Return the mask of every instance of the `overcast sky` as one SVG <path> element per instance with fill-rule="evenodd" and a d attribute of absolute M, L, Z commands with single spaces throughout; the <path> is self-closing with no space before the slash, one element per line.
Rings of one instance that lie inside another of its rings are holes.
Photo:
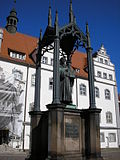
<path fill-rule="evenodd" d="M 120 0 L 73 0 L 73 11 L 77 21 L 78 26 L 80 27 L 83 32 L 85 32 L 85 25 L 87 21 L 90 29 L 91 43 L 93 50 L 93 52 L 96 51 L 100 48 L 101 44 L 103 44 L 107 51 L 107 53 L 110 57 L 113 64 L 114 63 L 115 64 L 116 74 L 117 83 L 118 87 L 118 91 L 120 92 Z M 18 26 L 18 32 L 24 33 L 30 35 L 37 37 L 39 37 L 40 28 L 44 31 L 47 25 L 48 17 L 48 10 L 49 4 L 51 4 L 52 10 L 52 24 L 54 24 L 54 20 L 55 12 L 56 8 L 58 11 L 59 21 L 59 25 L 62 26 L 68 23 L 69 17 L 69 1 L 71 0 L 17 0 L 16 6 L 17 15 L 19 19 Z M 6 23 L 6 18 L 9 14 L 10 10 L 12 9 L 14 5 L 13 0 L 0 0 L 0 25 L 1 27 L 5 27 Z"/>

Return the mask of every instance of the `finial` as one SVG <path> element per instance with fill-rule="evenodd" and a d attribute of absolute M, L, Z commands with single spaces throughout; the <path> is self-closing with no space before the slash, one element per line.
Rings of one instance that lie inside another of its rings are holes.
<path fill-rule="evenodd" d="M 41 42 L 42 40 L 42 29 L 40 29 L 40 37 L 39 38 Z"/>
<path fill-rule="evenodd" d="M 76 17 L 74 15 L 74 22 L 76 25 Z"/>
<path fill-rule="evenodd" d="M 72 0 L 70 0 L 69 13 L 69 23 L 73 22 L 74 19 L 72 7 Z"/>
<path fill-rule="evenodd" d="M 52 19 L 51 10 L 51 6 L 49 4 L 49 6 L 48 19 L 48 26 L 52 26 Z"/>
<path fill-rule="evenodd" d="M 89 31 L 88 22 L 86 22 L 86 34 L 89 34 Z"/>
<path fill-rule="evenodd" d="M 16 8 L 16 0 L 14 0 L 14 8 Z"/>
<path fill-rule="evenodd" d="M 58 11 L 56 10 L 55 22 L 55 26 L 59 25 L 58 24 Z"/>
<path fill-rule="evenodd" d="M 104 48 L 104 44 L 102 42 L 101 47 L 102 48 Z"/>

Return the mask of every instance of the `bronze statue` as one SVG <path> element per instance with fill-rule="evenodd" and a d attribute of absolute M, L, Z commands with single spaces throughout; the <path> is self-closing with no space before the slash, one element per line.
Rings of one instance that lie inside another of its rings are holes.
<path fill-rule="evenodd" d="M 72 102 L 72 89 L 74 84 L 74 80 L 75 76 L 74 71 L 70 66 L 69 68 L 67 64 L 66 66 L 66 60 L 63 56 L 60 60 L 60 102 L 66 104 L 71 104 Z"/>

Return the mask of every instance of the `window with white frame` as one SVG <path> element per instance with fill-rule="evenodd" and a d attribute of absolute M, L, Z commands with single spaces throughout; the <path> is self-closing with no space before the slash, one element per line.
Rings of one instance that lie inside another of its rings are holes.
<path fill-rule="evenodd" d="M 101 72 L 99 71 L 97 71 L 97 76 L 100 77 L 101 77 Z"/>
<path fill-rule="evenodd" d="M 103 73 L 103 78 L 106 79 L 107 79 L 107 73 Z"/>
<path fill-rule="evenodd" d="M 113 80 L 113 78 L 111 74 L 109 74 L 109 79 L 112 80 Z"/>
<path fill-rule="evenodd" d="M 43 56 L 41 60 L 41 63 L 46 64 L 48 64 L 48 57 Z"/>
<path fill-rule="evenodd" d="M 109 140 L 109 142 L 116 142 L 116 133 L 110 133 L 108 134 Z"/>
<path fill-rule="evenodd" d="M 84 84 L 80 84 L 80 95 L 86 95 L 86 86 Z"/>
<path fill-rule="evenodd" d="M 103 58 L 100 58 L 100 63 L 103 63 Z"/>
<path fill-rule="evenodd" d="M 105 60 L 105 64 L 108 65 L 108 60 Z"/>
<path fill-rule="evenodd" d="M 34 86 L 35 86 L 35 74 L 32 74 L 31 79 L 31 85 Z"/>
<path fill-rule="evenodd" d="M 10 57 L 22 60 L 25 60 L 26 59 L 26 55 L 25 54 L 16 52 L 10 51 Z"/>
<path fill-rule="evenodd" d="M 112 124 L 112 114 L 109 110 L 107 113 L 106 111 L 106 123 L 108 123 Z"/>
<path fill-rule="evenodd" d="M 95 97 L 99 98 L 100 96 L 99 88 L 97 87 L 95 87 Z"/>
<path fill-rule="evenodd" d="M 110 99 L 111 95 L 110 97 L 110 91 L 107 89 L 105 89 L 105 99 L 111 100 Z"/>
<path fill-rule="evenodd" d="M 49 78 L 49 89 L 53 89 L 53 78 L 51 78 L 53 77 Z"/>
<path fill-rule="evenodd" d="M 101 132 L 100 135 L 100 142 L 105 142 L 105 139 L 104 132 Z"/>

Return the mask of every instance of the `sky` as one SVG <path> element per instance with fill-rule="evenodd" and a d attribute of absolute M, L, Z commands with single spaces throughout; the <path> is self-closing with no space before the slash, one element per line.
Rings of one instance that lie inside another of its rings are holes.
<path fill-rule="evenodd" d="M 108 56 L 109 55 L 112 62 L 115 66 L 117 84 L 118 88 L 118 92 L 120 93 L 120 38 L 120 0 L 74 0 L 72 1 L 73 5 L 73 11 L 76 18 L 77 24 L 81 30 L 85 33 L 85 26 L 86 22 L 88 22 L 90 31 L 91 43 L 91 45 L 93 49 L 93 53 L 99 49 L 101 45 L 102 44 L 103 44 L 107 51 Z M 48 20 L 48 12 L 49 4 L 51 5 L 52 9 L 52 23 L 54 26 L 55 13 L 56 9 L 58 12 L 59 22 L 59 26 L 61 27 L 68 23 L 69 19 L 69 4 L 70 0 L 16 0 L 16 5 L 14 4 L 14 0 L 0 0 L 0 27 L 5 27 L 6 23 L 6 18 L 9 14 L 10 10 L 14 7 L 16 8 L 18 19 L 19 19 L 17 31 L 26 34 L 37 37 L 39 37 L 40 30 L 41 28 L 43 33 L 44 33 Z M 78 49 L 81 50 L 81 48 Z"/>

